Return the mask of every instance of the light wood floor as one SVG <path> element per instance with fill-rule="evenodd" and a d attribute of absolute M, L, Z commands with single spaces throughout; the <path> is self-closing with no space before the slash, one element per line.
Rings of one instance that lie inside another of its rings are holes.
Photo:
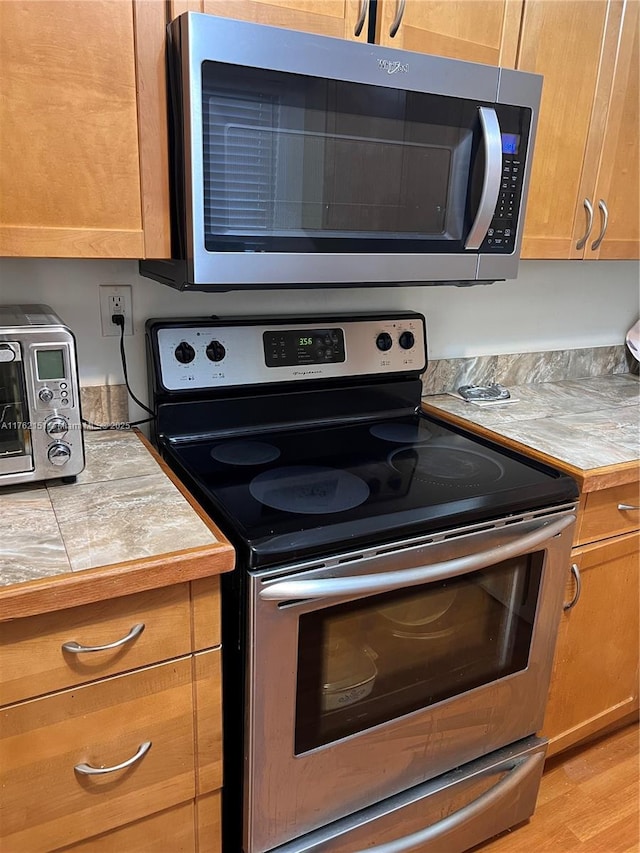
<path fill-rule="evenodd" d="M 547 763 L 538 798 L 536 810 L 530 821 L 474 849 L 474 853 L 578 853 L 636 853 L 640 852 L 639 833 L 639 726 L 635 723 L 614 733 L 552 759 Z"/>

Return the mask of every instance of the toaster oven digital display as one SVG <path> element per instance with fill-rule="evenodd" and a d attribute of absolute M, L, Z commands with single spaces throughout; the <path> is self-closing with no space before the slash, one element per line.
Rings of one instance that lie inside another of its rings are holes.
<path fill-rule="evenodd" d="M 63 349 L 42 349 L 36 351 L 37 372 L 39 380 L 59 380 L 65 378 Z"/>

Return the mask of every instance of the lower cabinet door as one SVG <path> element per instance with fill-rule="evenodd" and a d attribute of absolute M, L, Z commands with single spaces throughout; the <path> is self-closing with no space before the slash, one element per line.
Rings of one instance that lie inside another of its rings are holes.
<path fill-rule="evenodd" d="M 192 687 L 192 660 L 188 657 L 6 707 L 0 711 L 0 788 L 1 792 L 0 849 L 12 853 L 36 853 L 54 850 L 105 832 L 195 797 L 194 770 L 194 733 Z"/>
<path fill-rule="evenodd" d="M 548 754 L 554 754 L 573 745 L 638 709 L 638 645 L 639 623 L 639 535 L 634 533 L 573 550 L 573 574 L 566 591 L 566 607 L 560 623 L 552 678 L 542 734 L 550 741 Z"/>

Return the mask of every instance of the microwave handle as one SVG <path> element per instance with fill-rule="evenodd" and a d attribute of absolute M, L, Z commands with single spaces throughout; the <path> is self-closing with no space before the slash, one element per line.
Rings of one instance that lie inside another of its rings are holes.
<path fill-rule="evenodd" d="M 265 586 L 258 594 L 264 600 L 285 601 L 299 599 L 315 599 L 380 593 L 438 581 L 466 574 L 527 552 L 561 533 L 575 521 L 575 516 L 571 514 L 544 525 L 507 544 L 501 544 L 484 551 L 430 565 L 376 574 L 307 580 L 280 581 Z"/>
<path fill-rule="evenodd" d="M 486 235 L 495 212 L 502 176 L 502 145 L 501 130 L 496 112 L 493 108 L 485 107 L 479 107 L 480 122 L 485 145 L 486 157 L 482 191 L 478 210 L 465 244 L 465 249 L 472 250 L 478 250 Z"/>

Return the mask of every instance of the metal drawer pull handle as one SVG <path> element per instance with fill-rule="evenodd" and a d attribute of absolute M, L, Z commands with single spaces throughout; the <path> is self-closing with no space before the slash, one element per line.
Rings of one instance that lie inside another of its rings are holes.
<path fill-rule="evenodd" d="M 406 0 L 398 0 L 397 7 L 396 16 L 390 28 L 389 33 L 390 38 L 394 38 L 398 30 L 402 20 L 403 16 L 405 10 Z"/>
<path fill-rule="evenodd" d="M 585 198 L 583 203 L 587 213 L 587 225 L 586 230 L 583 236 L 576 244 L 576 249 L 582 249 L 590 235 L 593 224 L 593 208 L 589 199 Z"/>
<path fill-rule="evenodd" d="M 625 511 L 629 511 L 640 510 L 640 506 L 636 505 L 622 504 L 622 503 L 617 506 L 618 510 Z"/>
<path fill-rule="evenodd" d="M 591 244 L 591 250 L 594 251 L 598 249 L 605 236 L 608 225 L 608 218 L 609 216 L 607 206 L 603 199 L 599 199 L 598 206 L 601 212 L 602 221 L 602 225 L 600 233 L 596 240 Z"/>
<path fill-rule="evenodd" d="M 499 805 L 501 801 L 520 786 L 527 777 L 541 771 L 541 765 L 544 761 L 544 752 L 539 752 L 528 756 L 517 762 L 512 761 L 493 768 L 496 772 L 507 770 L 508 774 L 492 787 L 473 801 L 434 824 L 402 838 L 368 848 L 366 853 L 409 853 L 435 842 L 439 843 L 438 849 L 443 850 L 442 842 L 453 832 L 482 815 L 486 815 Z"/>
<path fill-rule="evenodd" d="M 546 523 L 539 528 L 507 544 L 498 545 L 488 550 L 430 565 L 375 574 L 310 580 L 277 581 L 264 586 L 258 594 L 262 600 L 283 601 L 301 599 L 317 599 L 350 595 L 362 595 L 388 591 L 450 578 L 466 574 L 527 552 L 556 536 L 575 522 L 575 516 L 571 514 L 551 523 Z"/>
<path fill-rule="evenodd" d="M 573 598 L 567 603 L 563 604 L 563 610 L 566 612 L 573 608 L 577 604 L 581 594 L 581 578 L 579 568 L 575 563 L 571 565 L 571 573 L 574 579 L 575 587 L 575 593 Z"/>
<path fill-rule="evenodd" d="M 361 0 L 359 16 L 354 29 L 354 36 L 358 37 L 361 33 L 364 23 L 366 15 L 368 0 Z"/>
<path fill-rule="evenodd" d="M 78 774 L 87 776 L 102 775 L 122 770 L 131 766 L 143 758 L 152 746 L 152 742 L 148 741 L 141 744 L 137 751 L 132 757 L 121 763 L 110 767 L 101 767 L 97 768 L 87 764 L 83 763 L 74 766 L 74 769 Z"/>
<path fill-rule="evenodd" d="M 73 641 L 67 642 L 62 645 L 62 650 L 73 654 L 97 652 L 110 650 L 118 648 L 135 639 L 142 633 L 145 627 L 145 623 L 140 623 L 133 626 L 125 636 L 111 643 L 98 646 L 85 646 Z"/>

